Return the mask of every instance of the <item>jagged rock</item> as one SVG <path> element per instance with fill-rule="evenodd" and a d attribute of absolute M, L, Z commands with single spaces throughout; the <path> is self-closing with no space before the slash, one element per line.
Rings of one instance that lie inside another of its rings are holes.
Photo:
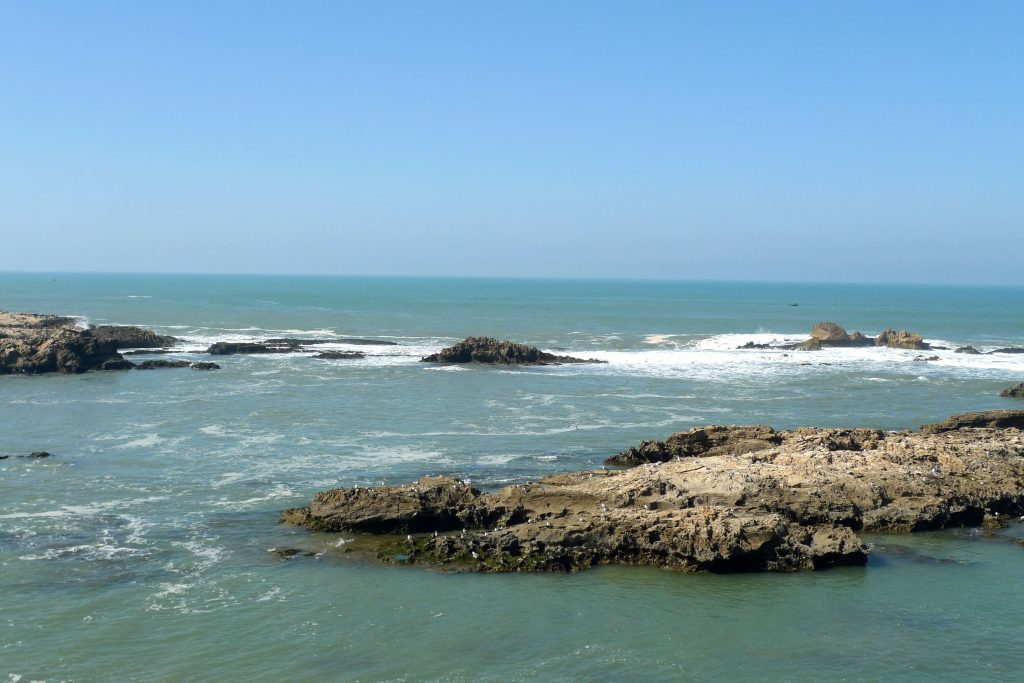
<path fill-rule="evenodd" d="M 745 344 L 735 348 L 742 350 L 761 349 L 766 349 L 770 348 L 770 344 L 766 343 L 756 343 L 753 341 L 749 341 Z"/>
<path fill-rule="evenodd" d="M 995 411 L 972 412 L 952 416 L 943 422 L 921 425 L 922 432 L 935 434 L 966 429 L 988 428 L 993 429 L 1005 429 L 1009 428 L 1024 429 L 1024 410 L 993 410 Z"/>
<path fill-rule="evenodd" d="M 335 351 L 331 350 L 318 353 L 318 354 L 312 357 L 315 359 L 349 360 L 356 359 L 361 359 L 366 357 L 364 353 L 355 351 Z"/>
<path fill-rule="evenodd" d="M 117 348 L 154 348 L 171 346 L 179 341 L 176 337 L 158 335 L 152 331 L 133 326 L 98 326 L 91 329 L 92 335 L 98 339 L 115 341 Z"/>
<path fill-rule="evenodd" d="M 955 349 L 954 353 L 972 355 L 978 355 L 982 353 L 972 346 L 968 345 L 969 346 L 960 347 Z"/>
<path fill-rule="evenodd" d="M 820 341 L 848 341 L 850 337 L 844 328 L 833 322 L 820 322 L 813 327 L 811 333 L 811 337 Z"/>
<path fill-rule="evenodd" d="M 1000 392 L 1000 396 L 1012 398 L 1024 398 L 1024 382 Z"/>
<path fill-rule="evenodd" d="M 206 371 L 211 370 L 220 369 L 220 365 L 216 363 L 212 362 L 196 362 L 191 364 L 191 368 L 194 370 L 201 370 Z"/>
<path fill-rule="evenodd" d="M 932 362 L 940 360 L 940 357 L 935 355 L 927 357 L 918 355 L 920 356 L 914 356 L 913 361 L 922 362 Z"/>
<path fill-rule="evenodd" d="M 926 350 L 931 348 L 928 344 L 924 342 L 921 335 L 902 330 L 898 332 L 891 328 L 888 328 L 877 337 L 875 341 L 875 346 L 886 346 L 892 348 L 918 350 Z"/>
<path fill-rule="evenodd" d="M 147 360 L 135 366 L 138 370 L 162 369 L 171 368 L 181 368 L 188 367 L 191 365 L 190 361 L 184 360 L 171 361 L 160 359 L 158 360 Z"/>
<path fill-rule="evenodd" d="M 450 363 L 512 364 L 523 365 L 545 365 L 575 363 L 596 363 L 605 362 L 594 359 L 585 360 L 568 356 L 559 356 L 541 351 L 537 348 L 522 344 L 485 337 L 469 337 L 461 342 L 421 359 L 421 362 Z"/>
<path fill-rule="evenodd" d="M 133 365 L 117 353 L 116 342 L 108 339 L 98 339 L 72 318 L 31 314 L 0 312 L 0 374 L 24 373 L 33 374 L 53 372 L 78 373 L 101 369 L 124 369 Z"/>

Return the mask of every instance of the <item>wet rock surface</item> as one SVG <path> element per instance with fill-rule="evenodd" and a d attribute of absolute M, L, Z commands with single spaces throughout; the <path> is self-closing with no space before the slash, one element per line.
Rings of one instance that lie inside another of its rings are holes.
<path fill-rule="evenodd" d="M 954 416 L 940 424 L 942 429 L 887 433 L 871 429 L 801 429 L 778 432 L 766 426 L 699 428 L 623 452 L 647 453 L 652 460 L 625 470 L 568 473 L 487 493 L 450 477 L 430 477 L 399 486 L 331 490 L 316 495 L 310 506 L 286 511 L 281 520 L 317 530 L 385 534 L 370 537 L 381 561 L 432 564 L 477 571 L 573 571 L 608 563 L 644 564 L 690 571 L 792 571 L 866 562 L 867 549 L 857 531 L 900 532 L 984 524 L 985 520 L 1020 514 L 1024 508 L 1024 433 L 1015 425 L 1024 426 L 1024 410 Z"/>
<path fill-rule="evenodd" d="M 12 458 L 39 459 L 51 457 L 51 453 L 44 451 L 36 451 L 26 455 L 0 455 L 0 460 L 6 460 Z"/>
<path fill-rule="evenodd" d="M 0 312 L 0 374 L 80 373 L 95 370 L 108 370 L 127 369 L 133 366 L 117 352 L 117 342 L 112 339 L 103 339 L 93 336 L 92 331 L 83 327 L 76 319 L 67 317 L 20 313 Z"/>
<path fill-rule="evenodd" d="M 191 364 L 191 368 L 194 370 L 201 370 L 203 371 L 220 369 L 221 366 L 219 364 L 212 362 L 196 362 Z"/>
<path fill-rule="evenodd" d="M 502 341 L 487 337 L 469 337 L 461 342 L 421 359 L 421 362 L 444 363 L 472 363 L 506 365 L 550 365 L 580 363 L 600 363 L 605 362 L 595 359 L 582 359 L 569 356 L 561 356 L 548 353 L 534 347 L 506 340 Z"/>

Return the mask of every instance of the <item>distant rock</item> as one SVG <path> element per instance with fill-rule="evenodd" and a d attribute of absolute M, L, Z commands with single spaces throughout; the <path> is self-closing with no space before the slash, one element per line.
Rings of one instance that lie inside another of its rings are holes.
<path fill-rule="evenodd" d="M 269 552 L 279 559 L 286 560 L 298 557 L 311 557 L 315 556 L 315 553 L 311 551 L 305 551 L 295 548 L 272 548 Z"/>
<path fill-rule="evenodd" d="M 212 362 L 196 362 L 191 364 L 191 368 L 194 370 L 200 370 L 204 371 L 220 369 L 221 366 L 219 364 Z"/>
<path fill-rule="evenodd" d="M 900 349 L 921 350 L 926 350 L 931 348 L 923 339 L 921 335 L 903 330 L 897 332 L 892 328 L 888 328 L 877 337 L 875 341 L 875 346 L 883 346 Z"/>
<path fill-rule="evenodd" d="M 178 339 L 172 336 L 162 336 L 148 330 L 133 326 L 98 326 L 91 329 L 92 334 L 95 338 L 103 340 L 113 340 L 118 348 L 154 348 L 171 346 L 178 342 Z"/>
<path fill-rule="evenodd" d="M 165 369 L 170 368 L 181 368 L 188 367 L 191 365 L 190 361 L 184 360 L 171 361 L 167 360 L 159 359 L 157 360 L 147 360 L 135 366 L 137 370 Z"/>
<path fill-rule="evenodd" d="M 820 322 L 813 327 L 811 333 L 811 337 L 820 341 L 846 341 L 851 338 L 844 328 L 833 322 Z"/>
<path fill-rule="evenodd" d="M 340 351 L 330 350 L 319 353 L 312 358 L 316 359 L 347 360 L 362 359 L 366 357 L 363 352 L 353 351 Z"/>
<path fill-rule="evenodd" d="M 1008 347 L 1004 348 L 996 349 L 988 353 L 1014 354 L 1020 354 L 1024 353 L 1024 348 L 1020 347 Z"/>
<path fill-rule="evenodd" d="M 541 351 L 537 348 L 522 344 L 485 337 L 469 337 L 461 342 L 421 359 L 421 362 L 444 363 L 465 363 L 531 365 L 550 365 L 580 363 L 600 363 L 606 362 L 594 359 L 585 360 L 568 356 L 559 356 Z"/>
<path fill-rule="evenodd" d="M 749 341 L 743 345 L 742 345 L 735 348 L 742 350 L 761 349 L 767 349 L 771 348 L 770 344 L 766 343 L 756 343 L 753 341 Z"/>
<path fill-rule="evenodd" d="M 955 349 L 954 353 L 970 355 L 978 355 L 982 353 L 972 346 L 968 345 Z"/>
<path fill-rule="evenodd" d="M 940 360 L 940 357 L 935 355 L 927 357 L 919 355 L 913 358 L 914 361 L 921 362 L 931 362 Z"/>
<path fill-rule="evenodd" d="M 1000 392 L 1000 396 L 1011 398 L 1024 398 L 1024 382 Z"/>

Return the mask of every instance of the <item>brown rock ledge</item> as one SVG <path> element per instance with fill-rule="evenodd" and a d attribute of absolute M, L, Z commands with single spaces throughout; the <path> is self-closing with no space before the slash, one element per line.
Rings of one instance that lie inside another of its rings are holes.
<path fill-rule="evenodd" d="M 568 473 L 487 493 L 450 477 L 428 477 L 405 485 L 331 490 L 317 494 L 309 507 L 286 510 L 281 520 L 315 530 L 374 533 L 371 544 L 382 561 L 435 564 L 478 571 L 573 571 L 608 563 L 643 564 L 689 571 L 792 571 L 866 562 L 867 550 L 856 531 L 900 532 L 987 524 L 1024 511 L 1024 432 L 1007 424 L 1024 425 L 1024 411 L 1001 411 L 998 416 L 973 415 L 918 432 L 883 432 L 867 429 L 802 429 L 777 432 L 768 427 L 703 428 L 667 438 L 655 461 L 624 470 Z"/>

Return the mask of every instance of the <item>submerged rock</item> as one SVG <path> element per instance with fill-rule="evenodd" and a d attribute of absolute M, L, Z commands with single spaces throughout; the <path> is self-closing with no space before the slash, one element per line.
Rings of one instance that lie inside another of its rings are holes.
<path fill-rule="evenodd" d="M 212 362 L 196 362 L 191 364 L 191 368 L 194 370 L 201 370 L 206 371 L 211 370 L 220 369 L 221 366 L 216 363 Z"/>
<path fill-rule="evenodd" d="M 996 349 L 988 353 L 1015 354 L 1020 354 L 1024 353 L 1024 348 L 1020 347 L 1008 347 L 1004 348 Z"/>
<path fill-rule="evenodd" d="M 972 355 L 978 355 L 982 353 L 972 346 L 968 345 L 969 346 L 960 347 L 955 349 L 954 353 Z"/>
<path fill-rule="evenodd" d="M 448 363 L 512 364 L 521 365 L 548 365 L 578 363 L 600 363 L 606 362 L 594 359 L 585 360 L 568 356 L 560 356 L 544 352 L 537 348 L 523 344 L 486 337 L 469 337 L 461 342 L 421 359 L 421 362 Z"/>
<path fill-rule="evenodd" d="M 44 451 L 36 451 L 26 455 L 18 455 L 14 456 L 6 455 L 0 455 L 0 460 L 6 460 L 12 457 L 16 458 L 39 459 L 51 457 L 51 453 Z"/>
<path fill-rule="evenodd" d="M 352 531 L 392 536 L 374 536 L 379 558 L 387 562 L 433 563 L 481 571 L 573 571 L 605 563 L 647 564 L 693 571 L 789 571 L 865 562 L 867 550 L 856 531 L 899 532 L 985 524 L 985 520 L 1022 513 L 1024 503 L 1024 410 L 950 417 L 939 430 L 887 433 L 870 429 L 801 429 L 779 432 L 762 425 L 743 427 L 703 427 L 627 450 L 630 463 L 644 462 L 627 470 L 568 473 L 487 493 L 453 478 L 428 477 L 406 485 L 334 490 L 317 494 L 310 507 L 288 510 L 281 519 L 323 531 Z"/>
<path fill-rule="evenodd" d="M 366 356 L 363 352 L 353 351 L 323 351 L 312 357 L 315 359 L 348 360 L 365 358 Z"/>
<path fill-rule="evenodd" d="M 351 338 L 329 339 L 317 339 L 275 338 L 257 342 L 216 342 L 207 349 L 207 353 L 214 355 L 283 353 L 293 353 L 313 350 L 308 347 L 325 344 L 338 344 L 396 346 L 395 342 L 367 339 Z"/>
<path fill-rule="evenodd" d="M 158 360 L 147 360 L 135 366 L 138 370 L 160 369 L 171 368 L 180 368 L 189 367 L 192 362 L 185 360 L 172 361 L 160 359 Z"/>
<path fill-rule="evenodd" d="M 1024 382 L 1000 392 L 1000 396 L 1012 398 L 1024 398 Z"/>

